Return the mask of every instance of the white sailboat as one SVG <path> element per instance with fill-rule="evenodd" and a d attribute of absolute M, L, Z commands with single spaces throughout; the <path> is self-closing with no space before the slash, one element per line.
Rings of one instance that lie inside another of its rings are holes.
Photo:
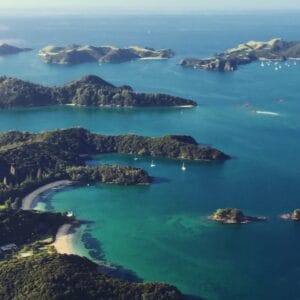
<path fill-rule="evenodd" d="M 152 159 L 150 166 L 152 168 L 156 167 L 156 165 Z"/>
<path fill-rule="evenodd" d="M 186 167 L 184 163 L 183 162 L 181 169 L 182 171 L 186 171 Z"/>

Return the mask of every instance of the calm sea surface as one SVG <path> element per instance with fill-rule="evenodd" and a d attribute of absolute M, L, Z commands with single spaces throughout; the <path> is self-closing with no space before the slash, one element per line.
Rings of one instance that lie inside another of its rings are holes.
<path fill-rule="evenodd" d="M 39 131 L 76 126 L 82 126 L 95 132 L 106 134 L 125 134 L 129 132 L 144 135 L 184 134 L 193 135 L 200 143 L 212 145 L 231 155 L 233 159 L 222 164 L 188 163 L 186 172 L 180 171 L 181 162 L 170 160 L 156 160 L 157 168 L 150 168 L 150 158 L 145 158 L 135 161 L 129 156 L 112 155 L 98 156 L 89 164 L 116 163 L 144 168 L 157 178 L 156 183 L 148 187 L 98 186 L 70 188 L 48 195 L 47 208 L 56 211 L 74 211 L 78 219 L 92 221 L 89 225 L 82 227 L 76 237 L 76 250 L 79 254 L 104 260 L 134 273 L 139 278 L 146 281 L 162 281 L 175 285 L 185 293 L 209 299 L 299 299 L 300 287 L 300 224 L 280 220 L 277 215 L 300 207 L 300 88 L 300 63 L 289 62 L 290 67 L 283 65 L 282 70 L 276 71 L 274 65 L 262 68 L 259 63 L 241 67 L 236 73 L 226 74 L 184 69 L 177 65 L 181 58 L 187 56 L 206 56 L 226 49 L 248 40 L 267 40 L 277 36 L 290 40 L 300 40 L 300 16 L 296 14 L 289 15 L 223 16 L 218 15 L 161 17 L 155 16 L 77 18 L 73 17 L 33 18 L 0 18 L 0 40 L 34 48 L 34 51 L 0 59 L 0 75 L 8 75 L 48 85 L 59 85 L 87 74 L 96 74 L 117 85 L 128 84 L 139 91 L 168 93 L 196 100 L 200 105 L 194 109 L 105 109 L 64 107 L 6 110 L 0 111 L 0 131 L 15 130 Z M 176 51 L 176 57 L 168 61 L 140 61 L 110 65 L 87 64 L 72 67 L 44 65 L 36 55 L 37 50 L 48 44 L 66 45 L 71 43 L 112 44 L 117 46 L 136 45 L 155 47 L 169 47 Z M 224 226 L 207 221 L 207 216 L 219 207 L 239 207 L 249 214 L 270 216 L 270 222 L 241 226 Z M 251 109 L 274 112 L 279 115 L 254 114 Z M 243 103 L 250 103 L 251 107 L 243 107 Z"/>

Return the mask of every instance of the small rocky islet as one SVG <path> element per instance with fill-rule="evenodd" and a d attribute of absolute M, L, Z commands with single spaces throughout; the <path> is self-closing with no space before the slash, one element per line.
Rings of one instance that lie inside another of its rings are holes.
<path fill-rule="evenodd" d="M 287 213 L 280 215 L 280 218 L 285 220 L 300 221 L 300 209 L 295 209 L 293 212 L 289 213 Z"/>
<path fill-rule="evenodd" d="M 96 107 L 193 107 L 197 105 L 195 101 L 165 94 L 157 93 L 140 93 L 136 92 L 129 86 L 125 86 L 117 87 L 97 76 L 93 75 L 89 75 L 70 82 L 60 87 L 50 87 L 37 84 L 10 77 L 0 77 L 0 108 L 29 107 L 59 105 L 89 106 Z"/>
<path fill-rule="evenodd" d="M 2 43 L 1 45 L 0 43 L 0 56 L 3 56 L 17 54 L 23 52 L 31 51 L 33 49 L 29 48 L 21 48 L 11 45 L 10 45 L 6 43 Z"/>
<path fill-rule="evenodd" d="M 120 63 L 140 59 L 168 59 L 174 56 L 174 52 L 170 49 L 164 49 L 156 50 L 152 48 L 133 46 L 122 48 L 111 46 L 103 46 L 81 45 L 69 45 L 65 47 L 53 46 L 48 46 L 40 50 L 38 54 L 43 60 L 45 63 L 49 64 L 72 65 L 86 63 Z"/>
<path fill-rule="evenodd" d="M 284 61 L 290 59 L 300 59 L 300 41 L 292 41 L 290 42 L 277 38 L 266 42 L 252 41 L 239 45 L 235 48 L 230 49 L 206 59 L 190 58 L 185 58 L 179 64 L 184 67 L 188 67 L 196 69 L 201 69 L 224 72 L 231 72 L 237 70 L 239 65 L 249 64 L 255 61 Z"/>
<path fill-rule="evenodd" d="M 216 210 L 216 212 L 208 217 L 211 220 L 224 224 L 246 224 L 254 222 L 265 221 L 267 220 L 267 217 L 259 216 L 260 217 L 249 216 L 245 215 L 240 209 L 234 208 L 227 208 L 223 209 L 220 209 Z"/>

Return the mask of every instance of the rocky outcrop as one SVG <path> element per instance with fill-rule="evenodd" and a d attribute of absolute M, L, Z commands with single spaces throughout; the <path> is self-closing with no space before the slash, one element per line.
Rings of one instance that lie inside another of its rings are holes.
<path fill-rule="evenodd" d="M 296 209 L 291 213 L 287 213 L 280 216 L 283 219 L 296 221 L 300 221 L 300 209 Z"/>
<path fill-rule="evenodd" d="M 132 88 L 128 86 L 117 87 L 96 76 L 90 75 L 68 83 L 61 87 L 49 87 L 36 84 L 14 78 L 6 77 L 0 77 L 0 108 L 27 107 L 42 106 L 61 105 L 93 106 L 98 107 L 170 107 L 183 106 L 192 107 L 198 105 L 194 101 L 164 94 L 156 93 L 140 93 L 134 92 Z"/>
<path fill-rule="evenodd" d="M 265 221 L 268 219 L 265 217 L 258 217 L 246 216 L 241 210 L 234 208 L 228 208 L 224 209 L 218 209 L 213 215 L 209 216 L 209 219 L 224 224 L 245 224 L 253 222 L 261 221 Z"/>
<path fill-rule="evenodd" d="M 281 39 L 273 39 L 267 42 L 263 42 L 251 41 L 247 43 L 238 45 L 240 46 L 231 49 L 207 59 L 187 58 L 182 60 L 180 64 L 185 67 L 191 67 L 195 69 L 202 69 L 225 72 L 231 72 L 237 70 L 239 65 L 248 64 L 254 61 L 261 60 L 276 60 L 283 61 L 289 59 L 300 59 L 300 42 L 288 42 Z"/>
<path fill-rule="evenodd" d="M 27 48 L 21 48 L 4 43 L 2 44 L 0 44 L 0 56 L 3 56 L 17 54 L 23 52 L 30 51 L 33 49 Z"/>
<path fill-rule="evenodd" d="M 72 65 L 76 64 L 97 62 L 106 63 L 119 63 L 139 59 L 166 59 L 170 58 L 174 56 L 174 52 L 169 49 L 164 49 L 156 50 L 152 48 L 145 48 L 133 46 L 125 48 L 119 48 L 111 46 L 99 46 L 99 47 L 88 45 L 70 45 L 65 47 L 49 46 L 44 48 L 39 51 L 39 55 L 45 63 L 52 64 L 65 64 Z"/>

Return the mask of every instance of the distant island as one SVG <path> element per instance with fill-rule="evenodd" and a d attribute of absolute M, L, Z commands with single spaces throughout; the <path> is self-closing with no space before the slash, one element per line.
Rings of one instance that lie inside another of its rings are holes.
<path fill-rule="evenodd" d="M 97 62 L 102 63 L 120 63 L 140 59 L 167 59 L 174 56 L 174 52 L 170 49 L 164 49 L 156 50 L 152 48 L 146 48 L 135 46 L 120 48 L 112 46 L 102 46 L 80 45 L 71 45 L 64 47 L 52 46 L 48 46 L 40 50 L 38 54 L 46 64 L 56 64 L 71 65 L 85 63 L 93 63 Z"/>
<path fill-rule="evenodd" d="M 283 219 L 295 221 L 300 221 L 300 209 L 295 209 L 294 211 L 290 213 L 282 214 L 280 217 Z"/>
<path fill-rule="evenodd" d="M 300 42 L 296 41 L 288 42 L 277 38 L 266 42 L 251 41 L 247 43 L 238 45 L 238 47 L 230 49 L 222 53 L 214 55 L 215 56 L 206 59 L 190 58 L 183 59 L 180 64 L 185 67 L 190 67 L 196 69 L 201 69 L 225 72 L 231 72 L 237 70 L 238 66 L 247 64 L 259 60 L 269 60 L 284 61 L 290 59 L 300 59 Z"/>
<path fill-rule="evenodd" d="M 27 48 L 21 48 L 4 43 L 3 43 L 1 44 L 0 45 L 0 56 L 3 56 L 17 54 L 23 52 L 31 51 L 33 49 Z"/>
<path fill-rule="evenodd" d="M 193 107 L 198 104 L 194 101 L 159 93 L 137 93 L 129 86 L 125 86 L 117 87 L 94 75 L 90 75 L 68 83 L 60 87 L 50 87 L 32 83 L 18 79 L 9 77 L 0 77 L 0 108 L 29 107 L 57 105 L 91 106 L 98 107 Z"/>
<path fill-rule="evenodd" d="M 258 221 L 264 221 L 268 219 L 265 217 L 260 217 L 246 216 L 241 210 L 234 208 L 226 208 L 224 209 L 218 209 L 213 215 L 209 216 L 209 219 L 224 224 L 245 224 Z"/>

